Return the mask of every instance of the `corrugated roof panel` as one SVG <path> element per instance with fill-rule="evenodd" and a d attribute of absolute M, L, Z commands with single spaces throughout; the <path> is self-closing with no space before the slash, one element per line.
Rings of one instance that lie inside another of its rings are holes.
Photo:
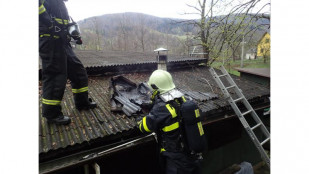
<path fill-rule="evenodd" d="M 67 115 L 72 119 L 72 123 L 66 126 L 60 125 L 50 124 L 46 123 L 46 119 L 45 119 L 40 116 L 39 137 L 40 149 L 39 147 L 40 153 L 48 152 L 50 150 L 55 150 L 61 148 L 66 148 L 67 146 L 88 141 L 95 139 L 127 130 L 128 130 L 135 126 L 127 120 L 120 115 L 116 115 L 110 112 L 108 100 L 109 95 L 105 92 L 108 91 L 108 85 L 100 85 L 95 81 L 91 81 L 89 84 L 89 96 L 95 100 L 98 104 L 98 108 L 93 109 L 88 111 L 78 111 L 74 106 L 73 97 L 70 86 L 67 85 L 62 103 L 61 102 L 63 113 Z M 108 83 L 107 80 L 98 80 L 101 82 Z M 40 104 L 40 114 L 41 112 L 41 108 L 42 104 Z"/>
<path fill-rule="evenodd" d="M 63 109 L 63 113 L 68 115 L 72 119 L 72 123 L 66 126 L 60 125 L 48 124 L 45 119 L 40 116 L 39 123 L 39 152 L 42 154 L 59 149 L 65 148 L 93 140 L 98 139 L 103 139 L 108 136 L 123 132 L 134 128 L 136 124 L 133 117 L 128 117 L 122 113 L 110 112 L 110 99 L 109 84 L 111 76 L 105 76 L 103 77 L 89 77 L 89 96 L 98 104 L 97 108 L 87 111 L 79 111 L 75 108 L 70 85 L 68 84 L 65 91 L 64 97 L 61 104 Z M 212 89 L 218 95 L 218 99 L 203 101 L 198 101 L 199 106 L 204 113 L 215 109 L 228 107 L 229 105 L 223 98 L 220 90 L 211 76 L 207 68 L 201 67 L 191 69 L 170 71 L 174 79 L 175 86 L 188 91 L 198 91 L 202 93 L 212 92 Z M 237 84 L 242 90 L 247 99 L 251 99 L 269 95 L 269 89 L 265 88 L 254 83 L 247 82 L 246 80 L 239 80 L 239 77 L 232 76 Z M 148 80 L 151 72 L 144 72 L 142 73 L 137 73 L 123 74 L 123 76 L 137 84 Z M 208 79 L 209 84 L 202 80 L 200 79 Z M 39 114 L 41 115 L 41 102 Z M 41 90 L 39 90 L 40 94 L 41 96 Z"/>
<path fill-rule="evenodd" d="M 123 66 L 132 65 L 151 64 L 156 63 L 156 59 L 157 54 L 153 52 L 143 52 L 121 51 L 101 51 L 79 50 L 75 50 L 74 52 L 81 61 L 86 68 L 106 67 Z M 168 58 L 168 62 L 181 62 L 201 60 L 206 60 L 202 58 L 201 58 L 185 56 L 186 55 L 170 55 L 169 53 Z M 39 69 L 41 69 L 41 60 L 39 60 Z"/>

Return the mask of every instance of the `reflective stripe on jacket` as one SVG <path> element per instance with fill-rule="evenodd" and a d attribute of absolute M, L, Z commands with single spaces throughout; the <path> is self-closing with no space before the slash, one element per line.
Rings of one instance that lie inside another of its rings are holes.
<path fill-rule="evenodd" d="M 156 132 L 160 138 L 161 142 L 159 142 L 164 150 L 165 151 L 171 151 L 176 152 L 181 150 L 181 143 L 179 138 L 181 133 L 180 126 L 176 109 L 171 105 L 162 101 L 160 98 L 156 98 L 155 103 L 149 114 L 147 116 L 143 117 L 142 121 L 139 124 L 139 128 L 141 132 Z"/>
<path fill-rule="evenodd" d="M 53 20 L 55 22 L 60 25 L 67 25 L 69 22 L 70 17 L 69 16 L 67 9 L 63 0 L 39 0 L 39 24 L 40 28 L 49 27 L 52 25 L 51 21 Z"/>

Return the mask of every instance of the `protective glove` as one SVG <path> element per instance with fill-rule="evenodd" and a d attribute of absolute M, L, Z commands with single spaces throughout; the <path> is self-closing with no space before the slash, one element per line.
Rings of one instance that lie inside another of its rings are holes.
<path fill-rule="evenodd" d="M 144 117 L 140 116 L 136 118 L 136 123 L 138 127 L 142 122 L 142 118 Z"/>
<path fill-rule="evenodd" d="M 155 88 L 152 93 L 151 99 L 152 103 L 153 103 L 156 97 L 157 96 L 161 93 L 157 90 Z"/>

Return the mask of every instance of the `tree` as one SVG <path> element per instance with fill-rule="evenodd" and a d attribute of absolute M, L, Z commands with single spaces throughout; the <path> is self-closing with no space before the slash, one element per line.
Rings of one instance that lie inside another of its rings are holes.
<path fill-rule="evenodd" d="M 211 65 L 224 51 L 228 52 L 231 47 L 233 58 L 235 58 L 235 53 L 239 46 L 240 42 L 240 38 L 249 36 L 250 34 L 252 38 L 254 32 L 260 28 L 260 26 L 254 26 L 253 23 L 255 19 L 255 22 L 261 18 L 268 18 L 264 15 L 260 16 L 259 17 L 258 12 L 262 10 L 266 6 L 271 4 L 269 3 L 265 4 L 259 11 L 253 14 L 252 11 L 255 6 L 261 1 L 259 0 L 250 0 L 233 6 L 227 15 L 223 16 L 215 16 L 215 12 L 218 8 L 222 8 L 228 4 L 232 4 L 233 0 L 230 1 L 226 0 L 211 0 L 207 5 L 205 0 L 198 0 L 197 6 L 187 5 L 197 12 L 192 14 L 197 14 L 200 16 L 200 20 L 189 20 L 184 22 L 192 24 L 198 27 L 199 31 L 195 36 L 196 39 L 200 40 L 200 44 L 202 45 L 204 54 L 204 58 L 208 58 L 208 65 Z"/>
<path fill-rule="evenodd" d="M 122 19 L 120 21 L 120 27 L 123 40 L 124 46 L 124 51 L 128 50 L 127 49 L 128 35 L 128 33 L 126 23 L 127 25 L 127 23 L 125 14 L 123 14 Z"/>
<path fill-rule="evenodd" d="M 138 16 L 138 23 L 137 28 L 138 34 L 137 32 L 138 39 L 139 41 L 143 52 L 145 52 L 145 42 L 147 30 L 145 22 L 145 16 L 141 14 L 139 15 Z"/>
<path fill-rule="evenodd" d="M 97 51 L 101 50 L 100 35 L 99 29 L 99 25 L 97 17 L 95 17 L 92 19 L 93 25 L 94 30 L 95 28 L 96 38 L 96 49 Z"/>

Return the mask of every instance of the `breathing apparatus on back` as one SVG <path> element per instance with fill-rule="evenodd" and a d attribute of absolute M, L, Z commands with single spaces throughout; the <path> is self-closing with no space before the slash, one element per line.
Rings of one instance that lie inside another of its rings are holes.
<path fill-rule="evenodd" d="M 206 147 L 206 140 L 200 116 L 199 109 L 196 103 L 191 100 L 187 101 L 184 96 L 184 94 L 177 90 L 174 83 L 171 75 L 169 72 L 162 70 L 157 70 L 152 73 L 149 79 L 148 83 L 149 87 L 151 87 L 153 91 L 151 99 L 154 100 L 157 96 L 165 102 L 172 104 L 174 100 L 183 99 L 179 106 L 174 105 L 173 108 L 178 108 L 177 115 L 179 115 L 178 120 L 179 118 L 180 128 L 182 129 L 183 133 L 182 137 L 184 137 L 184 144 L 186 144 L 187 148 L 190 153 L 196 153 L 194 154 L 201 153 Z M 201 154 L 198 155 L 201 156 Z"/>

